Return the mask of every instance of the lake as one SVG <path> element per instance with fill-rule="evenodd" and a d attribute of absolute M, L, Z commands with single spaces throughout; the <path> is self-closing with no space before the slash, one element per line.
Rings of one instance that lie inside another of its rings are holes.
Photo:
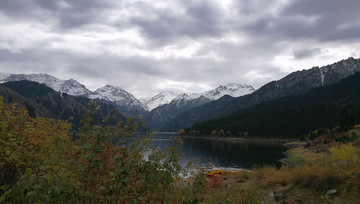
<path fill-rule="evenodd" d="M 196 137 L 192 138 L 188 137 L 182 137 L 183 144 L 180 148 L 184 154 L 179 163 L 184 167 L 192 158 L 196 158 L 199 160 L 195 163 L 200 167 L 204 167 L 211 163 L 212 163 L 217 167 L 244 168 L 249 169 L 255 165 L 275 165 L 280 168 L 281 164 L 280 159 L 285 158 L 283 153 L 288 149 L 281 144 L 276 143 L 262 142 L 235 141 L 229 140 L 222 140 L 202 138 Z M 176 135 L 170 134 L 162 134 L 158 133 L 153 136 L 152 146 L 157 146 L 162 150 L 170 146 L 170 137 L 176 137 Z"/>

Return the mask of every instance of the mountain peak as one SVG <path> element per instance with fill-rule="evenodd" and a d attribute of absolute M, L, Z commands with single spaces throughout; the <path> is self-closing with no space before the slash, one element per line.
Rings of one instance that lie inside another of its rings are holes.
<path fill-rule="evenodd" d="M 155 108 L 165 104 L 169 104 L 172 100 L 178 96 L 178 94 L 176 94 L 171 91 L 163 91 L 158 94 L 150 99 L 151 100 L 145 100 L 144 103 L 148 108 L 150 112 L 152 110 Z"/>
<path fill-rule="evenodd" d="M 224 95 L 228 95 L 234 97 L 239 97 L 244 95 L 249 94 L 255 91 L 255 90 L 252 86 L 248 85 L 238 84 L 234 83 L 230 83 L 226 85 L 221 85 L 214 89 L 199 94 L 214 100 L 216 100 L 224 96 Z"/>
<path fill-rule="evenodd" d="M 82 96 L 86 96 L 90 95 L 91 91 L 77 81 L 73 79 L 67 80 L 62 80 L 50 75 L 45 73 L 35 74 L 13 74 L 1 73 L 0 76 L 0 81 L 1 83 L 13 81 L 19 81 L 23 80 L 34 81 L 45 85 L 55 90 L 56 91 L 64 93 L 68 93 L 69 95 Z"/>
<path fill-rule="evenodd" d="M 89 96 L 90 98 L 94 99 L 98 98 L 104 100 L 109 101 L 116 104 L 117 106 L 122 107 L 126 107 L 126 109 L 136 110 L 147 111 L 148 108 L 131 94 L 123 89 L 119 87 L 117 87 L 110 85 L 106 85 L 103 87 L 99 88 L 93 93 Z M 126 112 L 130 114 L 130 111 Z"/>
<path fill-rule="evenodd" d="M 108 85 L 106 85 L 103 87 L 110 88 L 118 88 L 120 87 L 115 87 L 115 86 L 107 84 Z"/>
<path fill-rule="evenodd" d="M 71 78 L 70 79 L 65 81 L 70 82 L 74 83 L 74 82 L 78 83 L 75 79 Z"/>

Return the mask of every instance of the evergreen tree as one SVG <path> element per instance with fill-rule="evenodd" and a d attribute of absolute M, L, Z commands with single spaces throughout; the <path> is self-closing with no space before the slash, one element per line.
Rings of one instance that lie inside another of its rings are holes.
<path fill-rule="evenodd" d="M 350 112 L 346 107 L 342 107 L 341 111 L 339 124 L 340 130 L 341 131 L 346 131 L 350 129 L 351 127 L 351 123 L 350 116 L 351 118 Z"/>

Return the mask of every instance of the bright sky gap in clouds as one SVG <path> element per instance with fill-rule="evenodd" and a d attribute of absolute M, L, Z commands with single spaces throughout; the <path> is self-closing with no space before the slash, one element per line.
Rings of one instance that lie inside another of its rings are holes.
<path fill-rule="evenodd" d="M 248 84 L 258 88 L 268 82 L 279 79 L 294 71 L 330 64 L 349 57 L 360 58 L 360 0 L 352 0 L 235 0 L 108 0 L 0 0 L 0 71 L 7 73 L 47 73 L 61 79 L 75 79 L 92 90 L 108 84 L 123 88 L 138 98 L 149 98 L 162 91 L 172 91 L 177 93 L 190 92 L 200 92 L 214 88 L 221 84 L 233 83 Z"/>

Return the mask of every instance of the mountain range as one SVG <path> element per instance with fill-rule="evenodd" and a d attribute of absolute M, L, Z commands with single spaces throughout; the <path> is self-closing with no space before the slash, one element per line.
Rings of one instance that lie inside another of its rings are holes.
<path fill-rule="evenodd" d="M 229 115 L 195 124 L 191 127 L 184 130 L 187 132 L 198 133 L 210 135 L 225 136 L 245 136 L 254 137 L 258 136 L 295 138 L 318 129 L 332 129 L 336 126 L 343 130 L 347 125 L 353 126 L 360 123 L 360 71 L 336 83 L 314 88 L 306 92 L 301 94 L 283 97 L 268 101 L 262 102 L 251 107 L 239 110 Z"/>
<path fill-rule="evenodd" d="M 129 116 L 133 111 L 137 110 L 143 118 L 149 118 L 148 126 L 153 130 L 168 131 L 177 131 L 182 128 L 189 127 L 194 124 L 207 120 L 217 118 L 228 115 L 238 110 L 254 106 L 259 103 L 276 99 L 281 97 L 301 94 L 314 88 L 336 83 L 345 78 L 355 73 L 360 71 L 360 59 L 349 58 L 327 66 L 319 67 L 314 67 L 310 69 L 294 72 L 279 80 L 273 81 L 266 84 L 257 90 L 249 85 L 232 84 L 221 85 L 215 89 L 200 93 L 186 94 L 187 93 L 178 94 L 171 92 L 164 92 L 160 93 L 148 100 L 140 100 L 134 97 L 133 95 L 121 88 L 107 85 L 92 92 L 74 79 L 64 80 L 59 79 L 47 74 L 16 74 L 0 73 L 0 83 L 12 82 L 24 80 L 34 81 L 51 88 L 61 96 L 65 93 L 71 96 L 78 97 L 83 97 L 89 99 L 96 99 L 102 103 L 110 105 L 118 109 L 125 116 Z M 33 103 L 35 101 L 29 101 L 27 104 Z M 34 114 L 38 116 L 40 113 Z"/>
<path fill-rule="evenodd" d="M 200 93 L 188 94 L 180 94 L 169 103 L 158 107 L 154 109 L 147 115 L 149 127 L 155 130 L 161 129 L 164 125 L 170 121 L 175 117 L 180 114 L 193 108 L 201 106 L 212 101 L 218 100 L 222 97 L 226 96 L 237 97 L 252 93 L 255 89 L 249 85 L 244 85 L 231 83 L 226 85 L 221 85 L 215 89 L 208 91 Z"/>
<path fill-rule="evenodd" d="M 43 84 L 49 87 L 58 92 L 62 93 L 66 93 L 70 95 L 75 96 L 84 97 L 92 99 L 98 99 L 103 102 L 112 105 L 117 108 L 126 115 L 130 115 L 132 111 L 138 110 L 140 114 L 145 114 L 148 112 L 146 107 L 138 100 L 132 95 L 124 90 L 120 88 L 107 85 L 104 87 L 100 88 L 95 91 L 91 91 L 74 79 L 64 80 L 59 79 L 47 74 L 16 74 L 0 73 L 0 83 L 25 80 L 34 81 Z"/>
<path fill-rule="evenodd" d="M 0 83 L 19 81 L 25 80 L 38 82 L 47 86 L 60 93 L 66 93 L 73 96 L 84 97 L 91 99 L 95 99 L 102 102 L 113 106 L 125 115 L 128 116 L 137 111 L 142 117 L 151 119 L 152 121 L 147 124 L 153 129 L 157 130 L 174 117 L 179 114 L 194 107 L 199 106 L 211 101 L 216 100 L 225 95 L 236 97 L 254 92 L 254 88 L 248 85 L 242 85 L 233 83 L 225 85 L 221 85 L 215 89 L 200 93 L 186 94 L 176 94 L 172 92 L 162 92 L 148 100 L 139 100 L 133 96 L 133 95 L 121 88 L 109 85 L 99 88 L 95 91 L 91 91 L 74 79 L 64 80 L 59 79 L 47 74 L 16 74 L 0 73 Z"/>
<path fill-rule="evenodd" d="M 3 103 L 18 103 L 20 107 L 25 107 L 31 117 L 46 117 L 48 118 L 70 120 L 78 128 L 80 121 L 87 110 L 90 99 L 82 96 L 73 96 L 63 93 L 58 92 L 44 84 L 25 80 L 20 81 L 6 82 L 0 85 L 0 94 L 3 98 Z M 101 121 L 104 116 L 109 116 L 110 114 L 109 110 L 114 109 L 114 107 L 105 103 L 98 102 L 99 108 L 93 116 L 95 123 Z M 126 120 L 126 116 L 119 115 L 119 120 Z M 114 120 L 111 120 L 112 124 L 116 124 Z"/>
<path fill-rule="evenodd" d="M 164 91 L 166 92 L 162 92 L 156 95 L 155 96 L 148 100 L 144 99 L 141 99 L 141 100 L 145 106 L 146 105 L 149 111 L 150 111 L 156 108 L 165 104 L 169 104 L 172 100 L 178 96 L 180 94 L 176 94 L 171 91 Z"/>
<path fill-rule="evenodd" d="M 235 111 L 253 106 L 261 102 L 273 100 L 282 97 L 300 94 L 317 87 L 336 83 L 343 79 L 360 71 L 360 59 L 355 59 L 351 57 L 350 58 L 328 65 L 321 67 L 314 67 L 307 70 L 297 71 L 290 74 L 279 80 L 269 82 L 251 94 L 235 98 L 229 98 L 213 101 L 180 114 L 173 119 L 161 128 L 160 131 L 177 131 L 182 128 L 189 127 L 197 123 L 208 120 L 217 118 L 231 114 Z"/>

